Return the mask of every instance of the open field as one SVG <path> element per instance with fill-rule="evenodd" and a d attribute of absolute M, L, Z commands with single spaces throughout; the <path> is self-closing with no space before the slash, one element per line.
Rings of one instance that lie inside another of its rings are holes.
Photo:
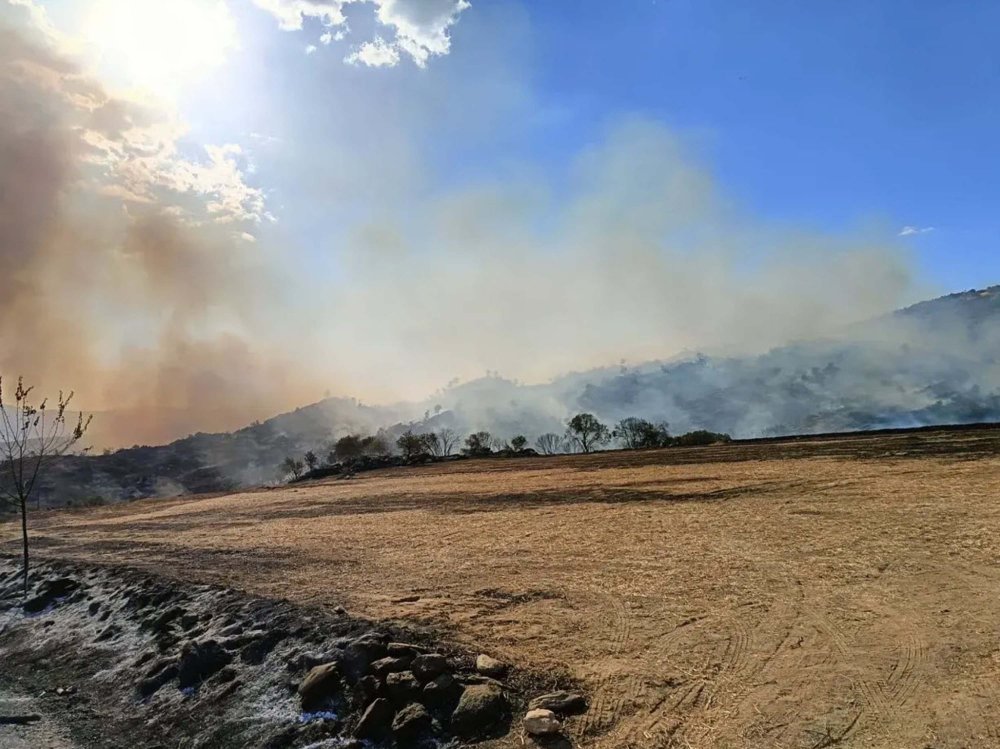
<path fill-rule="evenodd" d="M 591 710 L 571 725 L 575 745 L 598 747 L 1000 747 L 1000 430 L 890 435 L 532 459 L 474 461 L 371 473 L 358 478 L 190 500 L 151 500 L 91 512 L 43 515 L 35 523 L 36 547 L 42 555 L 140 567 L 168 576 L 231 585 L 259 594 L 425 624 L 527 668 L 566 670 L 591 695 Z M 15 552 L 12 539 L 0 549 Z"/>

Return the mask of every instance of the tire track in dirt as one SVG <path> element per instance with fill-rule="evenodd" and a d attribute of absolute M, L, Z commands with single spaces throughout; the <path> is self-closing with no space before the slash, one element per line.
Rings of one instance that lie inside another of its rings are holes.
<path fill-rule="evenodd" d="M 894 653 L 886 676 L 882 678 L 860 675 L 852 679 L 852 685 L 863 703 L 859 716 L 839 740 L 859 731 L 863 728 L 878 736 L 894 735 L 893 725 L 902 719 L 922 684 L 927 662 L 927 645 L 914 631 L 904 633 Z M 871 651 L 862 646 L 851 645 L 837 627 L 825 617 L 817 616 L 814 620 L 815 625 L 827 634 L 838 655 L 850 663 L 874 663 L 878 658 Z M 897 621 L 901 619 L 895 611 L 887 611 L 886 616 Z"/>
<path fill-rule="evenodd" d="M 756 678 L 771 662 L 788 641 L 801 618 L 801 590 L 796 589 L 785 595 L 777 595 L 770 604 L 745 605 L 726 614 L 714 613 L 691 617 L 657 640 L 657 648 L 660 652 L 682 649 L 688 652 L 701 649 L 706 651 L 697 666 L 688 671 L 689 681 L 648 707 L 648 715 L 625 733 L 625 739 L 638 745 L 661 747 L 671 743 L 682 746 L 696 737 L 687 735 L 693 730 L 700 734 L 712 732 L 722 713 L 729 715 L 742 708 Z M 764 643 L 759 633 L 775 631 L 782 633 L 776 645 L 772 639 Z"/>
<path fill-rule="evenodd" d="M 640 697 L 643 687 L 635 675 L 628 675 L 625 680 L 625 688 L 621 689 L 621 681 L 615 678 L 613 674 L 605 673 L 600 677 L 594 690 L 590 708 L 585 715 L 579 731 L 584 734 L 603 733 L 617 723 L 627 701 Z M 612 594 L 599 594 L 604 604 L 602 609 L 610 612 L 610 623 L 611 635 L 609 643 L 609 654 L 612 658 L 622 655 L 625 651 L 631 637 L 632 629 L 631 614 L 623 599 Z"/>

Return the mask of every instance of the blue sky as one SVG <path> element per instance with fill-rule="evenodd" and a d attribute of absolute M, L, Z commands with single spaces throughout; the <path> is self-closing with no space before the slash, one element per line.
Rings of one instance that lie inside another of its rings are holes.
<path fill-rule="evenodd" d="M 280 131 L 320 146 L 340 128 L 360 139 L 343 118 L 359 87 L 383 100 L 364 107 L 364 117 L 408 117 L 438 186 L 488 178 L 528 164 L 558 182 L 579 151 L 599 141 L 608 124 L 623 116 L 641 115 L 670 127 L 718 181 L 723 192 L 745 212 L 772 221 L 834 233 L 862 229 L 883 233 L 888 243 L 906 226 L 933 230 L 897 239 L 913 254 L 920 283 L 940 291 L 1000 282 L 996 178 L 1000 165 L 995 129 L 1000 115 L 1000 48 L 996 43 L 1000 7 L 996 3 L 882 2 L 800 3 L 772 0 L 741 4 L 695 0 L 613 3 L 583 1 L 523 4 L 480 0 L 463 12 L 451 29 L 451 51 L 421 70 L 405 59 L 393 68 L 359 69 L 343 65 L 344 44 L 303 53 L 322 25 L 307 18 L 302 31 L 276 33 L 269 17 L 257 8 L 238 8 L 248 40 L 232 66 L 248 65 L 242 97 L 227 98 L 223 118 L 195 98 L 186 115 L 209 135 L 226 138 L 252 121 L 256 130 Z M 260 177 L 270 182 L 304 241 L 322 244 L 322 221 L 293 164 L 288 155 Z M 483 108 L 498 119 L 482 132 L 469 125 L 461 104 L 481 82 L 518 101 L 486 104 Z M 438 112 L 414 115 L 408 94 L 436 89 Z M 353 33 L 368 33 L 372 22 L 359 6 L 348 11 Z"/>
<path fill-rule="evenodd" d="M 996 133 L 1000 117 L 1000 47 L 1000 4 L 989 2 L 948 3 L 903 1 L 816 3 L 764 0 L 749 3 L 661 0 L 641 3 L 580 3 L 568 23 L 566 3 L 541 3 L 530 12 L 538 43 L 537 78 L 544 100 L 563 103 L 576 113 L 568 127 L 549 133 L 540 149 L 560 154 L 564 148 L 593 137 L 592 126 L 615 111 L 641 111 L 694 134 L 726 189 L 751 210 L 785 221 L 806 222 L 832 230 L 870 221 L 890 220 L 900 225 L 933 226 L 935 231 L 910 238 L 926 275 L 943 288 L 962 288 L 1000 281 L 1000 252 L 997 248 L 1000 156 Z"/>

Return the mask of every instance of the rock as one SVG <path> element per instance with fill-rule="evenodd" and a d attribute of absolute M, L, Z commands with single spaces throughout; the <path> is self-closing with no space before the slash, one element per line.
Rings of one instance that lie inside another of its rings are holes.
<path fill-rule="evenodd" d="M 384 678 L 387 674 L 400 672 L 408 670 L 412 661 L 412 657 L 397 657 L 387 656 L 387 657 L 374 661 L 371 665 L 372 672 L 379 678 Z"/>
<path fill-rule="evenodd" d="M 462 692 L 462 686 L 449 674 L 441 674 L 423 687 L 421 701 L 433 711 L 450 714 L 454 709 Z"/>
<path fill-rule="evenodd" d="M 297 691 L 299 695 L 302 709 L 306 712 L 313 712 L 321 707 L 338 691 L 341 681 L 340 669 L 336 662 L 332 662 L 313 667 L 300 684 Z"/>
<path fill-rule="evenodd" d="M 411 670 L 421 682 L 427 682 L 446 671 L 448 667 L 447 661 L 443 655 L 433 653 L 417 655 L 413 660 L 411 666 Z"/>
<path fill-rule="evenodd" d="M 216 640 L 205 640 L 203 641 L 189 641 L 183 646 L 178 666 L 178 683 L 181 689 L 194 687 L 213 675 L 231 662 L 232 656 L 222 648 Z"/>
<path fill-rule="evenodd" d="M 343 664 L 347 673 L 352 679 L 356 679 L 369 673 L 371 663 L 386 656 L 386 646 L 377 635 L 369 634 L 353 640 L 345 647 L 343 657 Z"/>
<path fill-rule="evenodd" d="M 476 669 L 479 673 L 489 677 L 500 678 L 508 671 L 508 664 L 484 654 L 480 654 L 476 660 Z"/>
<path fill-rule="evenodd" d="M 364 712 L 355 730 L 355 736 L 364 739 L 378 739 L 387 737 L 390 732 L 394 714 L 394 710 L 388 700 L 380 698 L 373 701 Z"/>
<path fill-rule="evenodd" d="M 478 685 L 487 685 L 496 687 L 502 689 L 504 685 L 499 680 L 476 673 L 470 674 L 461 674 L 457 676 L 458 680 L 465 686 Z"/>
<path fill-rule="evenodd" d="M 143 680 L 137 685 L 137 691 L 140 697 L 147 698 L 156 692 L 164 685 L 173 679 L 178 676 L 178 667 L 172 664 Z"/>
<path fill-rule="evenodd" d="M 412 657 L 424 652 L 426 652 L 426 648 L 414 644 L 398 642 L 389 642 L 387 646 L 387 652 L 389 656 L 398 657 L 408 656 Z"/>
<path fill-rule="evenodd" d="M 70 578 L 63 577 L 44 581 L 41 586 L 39 594 L 23 603 L 24 612 L 35 614 L 43 611 L 61 598 L 73 592 L 79 588 L 79 583 Z"/>
<path fill-rule="evenodd" d="M 178 606 L 169 609 L 158 616 L 152 617 L 143 623 L 144 628 L 148 628 L 155 633 L 165 632 L 173 621 L 180 618 L 186 613 L 184 609 Z"/>
<path fill-rule="evenodd" d="M 578 714 L 587 711 L 587 702 L 585 697 L 578 693 L 561 690 L 536 697 L 529 702 L 529 710 L 540 709 L 549 710 L 559 716 Z"/>
<path fill-rule="evenodd" d="M 353 691 L 353 702 L 356 707 L 360 708 L 369 704 L 374 700 L 380 687 L 380 683 L 374 676 L 368 675 L 360 679 L 355 685 Z"/>
<path fill-rule="evenodd" d="M 392 724 L 392 731 L 397 744 L 404 747 L 409 747 L 432 732 L 433 724 L 431 716 L 420 703 L 412 703 L 405 707 L 396 714 Z"/>
<path fill-rule="evenodd" d="M 456 734 L 465 739 L 477 739 L 501 732 L 502 726 L 510 720 L 509 705 L 502 691 L 493 685 L 471 685 L 464 690 L 451 717 L 451 727 Z"/>
<path fill-rule="evenodd" d="M 523 720 L 523 725 L 526 733 L 532 736 L 549 736 L 557 733 L 561 730 L 561 725 L 554 712 L 546 709 L 533 709 L 526 714 Z"/>
<path fill-rule="evenodd" d="M 415 700 L 420 693 L 421 685 L 412 672 L 408 671 L 393 673 L 388 674 L 385 680 L 386 691 L 394 704 L 399 705 L 404 705 Z"/>
<path fill-rule="evenodd" d="M 241 651 L 240 657 L 243 662 L 253 665 L 260 665 L 268 654 L 272 652 L 277 645 L 290 635 L 287 631 L 280 629 L 275 629 L 262 634 L 249 640 Z"/>

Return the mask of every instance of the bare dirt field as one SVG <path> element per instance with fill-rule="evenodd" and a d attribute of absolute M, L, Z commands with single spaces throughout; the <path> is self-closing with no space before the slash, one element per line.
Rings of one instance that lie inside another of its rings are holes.
<path fill-rule="evenodd" d="M 220 497 L 146 501 L 84 513 L 39 514 L 33 530 L 40 555 L 111 564 L 126 564 L 182 579 L 229 584 L 253 593 L 423 624 L 526 668 L 563 671 L 576 678 L 591 697 L 590 711 L 570 724 L 574 745 L 610 749 L 633 747 L 1000 747 L 1000 429 L 839 438 L 551 458 L 473 461 L 375 472 L 353 478 Z M 13 539 L 0 547 L 15 552 Z"/>

